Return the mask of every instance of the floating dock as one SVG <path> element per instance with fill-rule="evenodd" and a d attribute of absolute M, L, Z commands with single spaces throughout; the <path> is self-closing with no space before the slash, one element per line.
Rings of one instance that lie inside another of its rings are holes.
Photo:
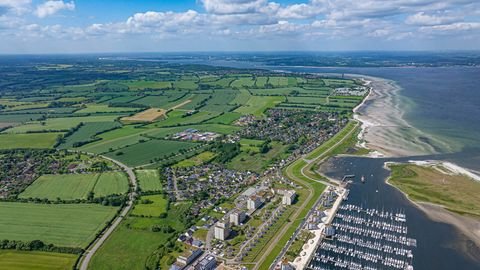
<path fill-rule="evenodd" d="M 354 270 L 381 270 L 379 269 L 399 270 L 412 269 L 413 250 L 416 246 L 416 240 L 408 237 L 407 218 L 405 214 L 401 211 L 391 212 L 381 210 L 365 208 L 350 204 L 344 204 L 339 207 L 326 236 L 319 245 L 315 251 L 306 269 L 317 270 L 341 270 L 345 269 Z"/>

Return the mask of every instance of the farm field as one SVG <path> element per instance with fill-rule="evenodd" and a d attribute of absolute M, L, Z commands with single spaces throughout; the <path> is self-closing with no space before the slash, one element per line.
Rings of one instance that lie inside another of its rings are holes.
<path fill-rule="evenodd" d="M 96 182 L 95 186 L 93 190 L 95 197 L 102 197 L 114 194 L 124 194 L 128 192 L 129 186 L 128 179 L 125 173 L 121 172 L 105 172 L 100 174 Z"/>
<path fill-rule="evenodd" d="M 0 239 L 17 240 L 25 241 L 40 240 L 48 244 L 50 243 L 58 246 L 73 247 L 85 247 L 90 241 L 94 239 L 96 233 L 104 227 L 106 222 L 113 218 L 118 208 L 91 204 L 42 204 L 7 202 L 0 202 Z M 54 228 L 51 224 L 55 224 Z"/>
<path fill-rule="evenodd" d="M 63 175 L 42 175 L 36 180 L 23 192 L 18 196 L 21 198 L 37 198 L 46 199 L 54 201 L 58 198 L 64 200 L 87 199 L 89 191 L 92 191 L 100 174 L 65 174 Z"/>
<path fill-rule="evenodd" d="M 75 112 L 76 113 L 108 113 L 121 112 L 125 112 L 138 111 L 139 109 L 140 108 L 120 107 L 113 107 L 103 104 L 96 104 L 92 103 L 94 104 L 87 104 L 86 107 Z"/>
<path fill-rule="evenodd" d="M 75 263 L 77 256 L 78 255 L 62 253 L 44 252 L 31 252 L 11 250 L 2 250 L 0 253 L 0 270 L 71 270 Z"/>
<path fill-rule="evenodd" d="M 95 197 L 101 197 L 113 194 L 125 194 L 128 190 L 128 178 L 121 172 L 103 172 L 105 173 L 82 174 L 42 175 L 36 180 L 24 191 L 19 196 L 19 198 L 34 198 L 47 199 L 53 201 L 58 199 L 65 200 L 87 199 L 90 192 L 94 192 Z"/>
<path fill-rule="evenodd" d="M 35 131 L 66 131 L 82 123 L 93 122 L 110 122 L 120 117 L 120 115 L 108 115 L 104 116 L 99 116 L 77 117 L 54 118 L 50 118 L 45 121 L 39 122 L 33 122 L 6 130 L 4 133 L 23 133 Z"/>
<path fill-rule="evenodd" d="M 127 123 L 146 122 L 152 122 L 160 118 L 165 116 L 166 111 L 162 109 L 156 108 L 151 108 L 144 111 L 136 113 L 135 115 L 127 117 L 123 117 L 121 120 Z"/>
<path fill-rule="evenodd" d="M 126 85 L 131 90 L 135 90 L 154 89 L 165 89 L 173 87 L 171 82 L 157 81 L 127 81 L 125 82 L 121 82 L 121 83 Z"/>
<path fill-rule="evenodd" d="M 286 99 L 284 97 L 268 96 L 269 97 L 252 96 L 245 105 L 244 105 L 234 111 L 239 113 L 246 114 L 252 114 L 256 116 L 262 116 L 265 110 L 269 108 L 271 108 L 280 103 Z"/>
<path fill-rule="evenodd" d="M 77 147 L 92 141 L 96 140 L 96 135 L 109 130 L 114 129 L 121 126 L 121 124 L 117 122 L 89 122 L 91 123 L 86 123 L 81 126 L 77 131 L 70 135 L 64 138 L 64 142 L 57 147 L 61 149 L 72 148 Z"/>
<path fill-rule="evenodd" d="M 57 140 L 58 136 L 62 135 L 63 133 L 54 132 L 50 133 L 40 133 L 18 134 L 0 134 L 0 149 L 7 149 L 30 148 L 52 148 Z"/>
<path fill-rule="evenodd" d="M 146 169 L 142 170 L 136 170 L 135 173 L 136 174 L 139 185 L 142 191 L 159 191 L 163 190 L 162 184 L 161 184 L 160 180 L 160 176 L 158 170 L 152 169 Z"/>
<path fill-rule="evenodd" d="M 194 147 L 198 145 L 197 143 L 187 142 L 174 141 L 158 140 L 152 140 L 141 143 L 138 143 L 133 145 L 122 148 L 114 152 L 110 152 L 105 155 L 118 160 L 130 166 L 134 167 L 151 163 L 156 159 L 160 159 L 176 153 L 181 150 L 186 150 L 190 148 Z"/>

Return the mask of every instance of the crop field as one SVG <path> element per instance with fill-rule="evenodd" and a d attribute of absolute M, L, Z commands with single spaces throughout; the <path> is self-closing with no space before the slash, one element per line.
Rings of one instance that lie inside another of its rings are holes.
<path fill-rule="evenodd" d="M 120 137 L 113 139 L 105 140 L 103 139 L 97 142 L 91 143 L 78 148 L 79 150 L 91 153 L 101 154 L 117 150 L 118 149 L 139 143 L 141 141 L 146 141 L 150 140 L 140 135 L 145 131 L 143 130 L 138 130 L 136 134 L 128 135 L 129 136 Z"/>
<path fill-rule="evenodd" d="M 173 154 L 174 155 L 181 150 L 186 150 L 190 148 L 194 147 L 198 145 L 197 143 L 187 142 L 174 141 L 156 140 L 152 140 L 136 144 L 122 148 L 114 152 L 110 152 L 105 155 L 118 160 L 130 166 L 136 166 L 148 164 L 153 162 L 155 158 L 161 159 L 169 156 Z"/>
<path fill-rule="evenodd" d="M 125 173 L 121 172 L 105 172 L 100 174 L 96 182 L 95 186 L 93 190 L 95 197 L 101 197 L 113 194 L 124 194 L 128 192 L 129 186 L 127 177 Z"/>
<path fill-rule="evenodd" d="M 251 77 L 243 77 L 245 78 L 240 78 L 232 82 L 230 86 L 233 88 L 238 88 L 251 87 L 255 84 L 255 80 Z"/>
<path fill-rule="evenodd" d="M 158 217 L 162 214 L 167 213 L 167 209 L 168 201 L 164 194 L 159 194 L 155 195 L 151 195 L 141 196 L 137 203 L 134 207 L 131 214 L 136 216 L 153 217 Z"/>
<path fill-rule="evenodd" d="M 158 170 L 154 169 L 146 169 L 142 170 L 136 170 L 135 173 L 136 174 L 139 185 L 142 191 L 159 191 L 163 190 Z"/>
<path fill-rule="evenodd" d="M 117 122 L 90 122 L 92 123 L 87 123 L 82 126 L 75 132 L 69 136 L 65 137 L 63 143 L 58 148 L 64 149 L 77 147 L 80 144 L 84 144 L 84 143 L 92 141 L 96 135 L 105 131 L 113 129 L 122 126 Z"/>
<path fill-rule="evenodd" d="M 71 254 L 47 252 L 40 252 L 32 251 L 28 252 L 24 251 L 8 250 L 0 251 L 0 270 L 71 270 L 76 262 L 77 255 Z"/>
<path fill-rule="evenodd" d="M 106 172 L 99 174 L 73 174 L 51 175 L 42 175 L 36 180 L 19 195 L 19 198 L 39 198 L 54 201 L 58 199 L 66 200 L 87 199 L 89 192 L 93 191 L 96 197 L 100 197 L 113 194 L 122 194 L 128 192 L 128 179 L 122 172 Z"/>
<path fill-rule="evenodd" d="M 255 86 L 259 88 L 262 88 L 266 86 L 264 85 L 266 85 L 268 81 L 268 77 L 257 77 L 256 79 Z"/>
<path fill-rule="evenodd" d="M 167 114 L 167 118 L 163 120 L 150 124 L 156 127 L 165 127 L 183 125 L 195 124 L 203 122 L 214 118 L 220 114 L 220 112 L 216 112 L 200 111 L 196 113 L 186 116 L 186 111 L 175 110 Z"/>
<path fill-rule="evenodd" d="M 167 89 L 172 87 L 172 83 L 171 82 L 159 81 L 127 81 L 121 83 L 124 84 L 131 90 L 136 90 L 155 89 Z"/>
<path fill-rule="evenodd" d="M 181 80 L 179 81 L 175 81 L 173 85 L 174 85 L 175 88 L 179 89 L 183 89 L 194 90 L 198 88 L 196 81 L 192 80 Z"/>
<path fill-rule="evenodd" d="M 85 247 L 88 243 L 94 239 L 96 233 L 104 227 L 106 222 L 113 218 L 118 208 L 91 204 L 40 204 L 8 202 L 0 202 L 0 239 L 17 240 L 26 241 L 39 240 L 59 246 L 72 247 Z"/>
<path fill-rule="evenodd" d="M 63 200 L 87 199 L 88 193 L 93 190 L 99 175 L 97 174 L 64 174 L 62 175 L 42 175 L 36 180 L 24 191 L 18 196 L 21 198 L 39 198 L 53 200 L 59 198 Z"/>
<path fill-rule="evenodd" d="M 160 118 L 165 116 L 166 111 L 163 109 L 155 108 L 151 108 L 144 111 L 136 113 L 135 115 L 127 117 L 123 117 L 121 120 L 128 123 L 143 122 L 152 122 Z"/>
<path fill-rule="evenodd" d="M 252 96 L 248 101 L 245 106 L 242 106 L 234 111 L 243 114 L 252 114 L 256 116 L 262 116 L 265 110 L 275 107 L 278 104 L 285 100 L 285 98 L 284 97 L 270 96 L 268 97 Z"/>
<path fill-rule="evenodd" d="M 28 123 L 24 125 L 19 126 L 6 130 L 5 133 L 23 133 L 35 131 L 35 132 L 42 131 L 66 131 L 77 126 L 81 123 L 96 122 L 109 122 L 113 121 L 122 115 L 105 115 L 103 116 L 74 117 L 54 118 L 50 118 L 44 121 L 40 121 Z"/>
<path fill-rule="evenodd" d="M 225 112 L 232 110 L 235 106 L 229 104 L 235 97 L 238 91 L 220 90 L 216 91 L 212 94 L 210 99 L 209 99 L 204 107 L 202 107 L 202 110 L 208 111 L 212 111 Z"/>
<path fill-rule="evenodd" d="M 240 113 L 232 112 L 225 112 L 217 117 L 210 120 L 205 123 L 209 123 L 222 124 L 228 125 L 232 123 L 238 119 L 242 116 Z"/>
<path fill-rule="evenodd" d="M 103 104 L 87 104 L 86 107 L 75 112 L 76 113 L 102 113 L 123 112 L 127 112 L 138 111 L 139 109 L 140 108 L 124 107 L 113 107 Z"/>
<path fill-rule="evenodd" d="M 0 149 L 30 148 L 34 149 L 43 148 L 52 148 L 54 145 L 58 136 L 64 133 L 53 132 L 51 133 L 40 133 L 18 134 L 0 134 Z"/>
<path fill-rule="evenodd" d="M 283 87 L 288 86 L 288 77 L 269 77 L 268 80 L 268 84 L 272 85 L 274 87 Z"/>

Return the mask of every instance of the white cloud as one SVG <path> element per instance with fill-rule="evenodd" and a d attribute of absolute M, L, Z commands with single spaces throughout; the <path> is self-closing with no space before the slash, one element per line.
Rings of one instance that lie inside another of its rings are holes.
<path fill-rule="evenodd" d="M 0 15 L 4 14 L 9 13 L 21 14 L 27 11 L 28 11 L 29 7 L 31 3 L 31 0 L 0 0 Z"/>
<path fill-rule="evenodd" d="M 263 9 L 268 8 L 269 4 L 267 0 L 201 0 L 203 4 L 205 9 L 208 13 L 217 14 L 234 14 L 251 13 L 255 13 L 260 11 Z"/>
<path fill-rule="evenodd" d="M 419 12 L 415 14 L 408 17 L 405 21 L 408 24 L 412 25 L 429 26 L 445 24 L 451 23 L 460 20 L 460 18 L 456 16 L 440 15 L 430 15 L 423 12 Z"/>
<path fill-rule="evenodd" d="M 72 2 L 65 2 L 61 0 L 49 0 L 42 4 L 38 5 L 34 13 L 40 18 L 44 18 L 45 17 L 50 16 L 62 10 L 68 10 L 73 11 L 75 8 L 75 4 L 72 0 Z"/>

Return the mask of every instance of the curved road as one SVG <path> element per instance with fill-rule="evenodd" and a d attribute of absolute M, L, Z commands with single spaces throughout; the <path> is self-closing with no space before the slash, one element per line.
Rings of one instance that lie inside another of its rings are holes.
<path fill-rule="evenodd" d="M 85 251 L 82 255 L 83 259 L 81 259 L 78 269 L 83 270 L 87 270 L 90 262 L 94 255 L 106 240 L 117 227 L 121 222 L 124 218 L 133 205 L 134 200 L 136 196 L 137 184 L 136 177 L 132 169 L 124 164 L 118 161 L 105 156 L 101 156 L 104 158 L 111 161 L 119 166 L 125 170 L 128 175 L 130 182 L 133 186 L 129 194 L 129 200 L 120 214 L 111 224 L 101 235 L 99 239 L 98 237 Z"/>

